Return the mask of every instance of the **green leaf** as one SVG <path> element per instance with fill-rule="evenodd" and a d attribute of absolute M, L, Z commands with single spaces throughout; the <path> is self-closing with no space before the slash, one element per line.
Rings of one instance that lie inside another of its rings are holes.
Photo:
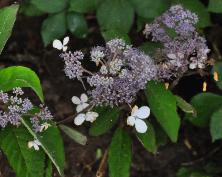
<path fill-rule="evenodd" d="M 25 119 L 21 119 L 22 123 L 27 129 L 31 135 L 41 143 L 41 146 L 46 154 L 47 154 L 49 158 L 55 166 L 57 170 L 62 177 L 64 176 L 64 174 L 63 172 L 65 163 L 64 150 L 63 141 L 58 128 L 52 123 L 51 124 L 51 125 L 47 130 L 42 132 L 42 133 L 37 134 L 32 130 L 32 126 L 29 121 L 26 121 Z"/>
<path fill-rule="evenodd" d="M 44 176 L 45 156 L 44 152 L 40 149 L 39 151 L 35 151 L 34 149 L 29 149 L 28 147 L 28 143 L 29 141 L 33 141 L 33 138 L 26 129 L 22 126 L 20 126 L 17 128 L 10 126 L 8 126 L 4 129 L 0 130 L 0 146 L 5 155 L 6 155 L 9 162 L 12 167 L 16 173 L 17 177 L 42 177 Z"/>
<path fill-rule="evenodd" d="M 84 38 L 86 37 L 88 32 L 88 28 L 87 23 L 83 15 L 81 14 L 72 12 L 67 15 L 67 23 L 69 31 L 75 36 L 80 38 Z"/>
<path fill-rule="evenodd" d="M 206 173 L 195 169 L 189 168 L 185 168 L 183 167 L 178 170 L 180 171 L 178 171 L 176 176 L 179 177 L 213 177 L 206 174 Z"/>
<path fill-rule="evenodd" d="M 87 137 L 82 134 L 79 132 L 75 130 L 74 129 L 64 125 L 61 125 L 59 126 L 63 132 L 76 142 L 82 145 L 85 145 L 87 141 Z"/>
<path fill-rule="evenodd" d="M 175 95 L 177 103 L 177 106 L 186 113 L 191 113 L 195 116 L 196 115 L 196 111 L 194 107 L 190 104 L 184 100 L 184 99 L 179 96 Z"/>
<path fill-rule="evenodd" d="M 210 124 L 210 131 L 212 138 L 212 140 L 213 142 L 217 140 L 222 139 L 222 107 L 221 107 L 213 113 L 211 117 Z"/>
<path fill-rule="evenodd" d="M 20 12 L 27 16 L 32 16 L 30 17 L 35 16 L 40 16 L 44 14 L 45 13 L 37 8 L 37 7 L 30 3 L 30 1 L 26 1 L 22 3 L 21 6 L 21 7 L 19 11 Z"/>
<path fill-rule="evenodd" d="M 108 31 L 104 31 L 103 30 L 102 35 L 106 42 L 111 40 L 115 38 L 120 38 L 124 40 L 128 43 L 130 44 L 131 43 L 130 40 L 129 36 L 125 33 L 117 30 L 106 30 Z"/>
<path fill-rule="evenodd" d="M 148 126 L 148 129 L 146 133 L 137 133 L 137 136 L 139 140 L 143 145 L 146 149 L 148 151 L 154 153 L 156 153 L 157 150 L 156 141 L 155 131 L 152 125 L 153 124 L 151 124 L 147 122 L 146 122 Z"/>
<path fill-rule="evenodd" d="M 164 130 L 163 131 L 162 127 L 159 126 L 161 125 L 155 125 L 154 127 L 155 131 L 156 141 L 156 145 L 157 147 L 164 146 L 168 143 L 168 137 Z"/>
<path fill-rule="evenodd" d="M 197 14 L 199 18 L 199 22 L 197 23 L 197 27 L 202 28 L 204 28 L 211 25 L 210 16 L 205 6 L 198 0 L 174 0 L 172 1 L 176 3 L 177 4 L 182 4 L 184 7 Z"/>
<path fill-rule="evenodd" d="M 0 41 L 0 55 L 7 41 L 11 34 L 12 30 L 13 27 L 16 19 L 16 16 L 18 9 L 19 6 L 17 5 L 11 5 L 11 6 L 0 9 Z"/>
<path fill-rule="evenodd" d="M 222 89 L 222 62 L 219 62 L 215 63 L 215 64 L 212 69 L 212 74 L 214 74 L 214 72 L 217 72 L 218 76 L 218 81 L 215 81 L 218 87 L 218 88 Z"/>
<path fill-rule="evenodd" d="M 218 13 L 222 13 L 222 1 L 220 0 L 209 0 L 208 9 L 210 12 Z"/>
<path fill-rule="evenodd" d="M 99 7 L 97 11 L 97 16 L 98 22 L 102 30 L 118 30 L 127 33 L 130 29 L 132 25 L 134 18 L 134 12 L 132 7 L 128 1 L 129 0 L 105 0 Z"/>
<path fill-rule="evenodd" d="M 160 15 L 166 10 L 168 9 L 170 5 L 170 1 L 168 0 L 154 0 L 156 1 L 150 0 L 130 0 L 130 1 L 135 9 L 136 13 L 141 17 L 146 18 L 154 18 Z"/>
<path fill-rule="evenodd" d="M 93 111 L 97 112 L 99 115 L 99 116 L 96 120 L 92 125 L 89 131 L 90 135 L 94 136 L 98 136 L 103 134 L 105 133 L 112 128 L 117 121 L 119 117 L 120 111 L 118 108 L 114 107 L 113 108 L 109 107 L 96 107 Z"/>
<path fill-rule="evenodd" d="M 46 19 L 43 22 L 42 26 L 41 33 L 43 40 L 45 46 L 46 46 L 52 42 L 54 40 L 63 37 L 65 34 L 67 29 L 66 24 L 66 17 L 64 12 L 56 14 L 52 15 L 51 15 Z"/>
<path fill-rule="evenodd" d="M 215 111 L 222 105 L 222 96 L 211 93 L 200 93 L 192 98 L 191 102 L 190 102 L 195 109 L 197 113 L 197 116 L 195 117 L 191 114 L 186 114 L 185 118 L 191 121 L 192 123 L 193 124 L 197 126 L 204 127 L 209 125 L 210 118 Z"/>
<path fill-rule="evenodd" d="M 195 172 L 191 173 L 192 174 L 188 177 L 213 177 L 209 175 L 208 175 L 203 172 Z"/>
<path fill-rule="evenodd" d="M 13 66 L 11 67 L 5 68 L 0 70 L 0 90 L 5 91 L 9 91 L 16 87 L 29 87 L 33 89 L 43 103 L 44 99 L 44 98 L 42 89 L 40 81 L 36 73 L 29 68 L 20 66 Z"/>
<path fill-rule="evenodd" d="M 52 164 L 50 159 L 47 159 L 47 166 L 45 172 L 45 176 L 43 177 L 52 177 L 53 169 L 52 168 Z"/>
<path fill-rule="evenodd" d="M 102 0 L 70 0 L 70 6 L 69 11 L 72 11 L 82 13 L 90 12 L 94 11 Z"/>
<path fill-rule="evenodd" d="M 40 10 L 44 12 L 50 13 L 54 13 L 59 12 L 65 9 L 66 7 L 67 0 L 46 0 L 48 1 L 44 0 L 31 0 L 30 2 L 34 5 Z"/>
<path fill-rule="evenodd" d="M 177 113 L 176 99 L 174 95 L 168 90 L 166 90 L 164 84 L 152 81 L 148 82 L 146 90 L 146 95 L 152 112 L 155 116 L 157 120 L 166 132 L 172 141 L 175 142 L 177 141 L 179 128 L 180 126 L 180 118 Z"/>
<path fill-rule="evenodd" d="M 123 130 L 119 128 L 120 129 L 117 129 L 112 139 L 111 146 L 110 144 L 108 156 L 109 172 L 110 177 L 129 177 L 129 171 L 132 158 L 132 152 L 131 148 L 132 144 L 132 141 L 127 133 Z"/>

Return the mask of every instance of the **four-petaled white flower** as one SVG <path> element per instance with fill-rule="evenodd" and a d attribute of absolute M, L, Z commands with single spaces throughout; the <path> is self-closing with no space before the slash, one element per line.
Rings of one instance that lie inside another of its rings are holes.
<path fill-rule="evenodd" d="M 144 120 L 142 119 L 145 119 L 149 117 L 150 113 L 150 108 L 147 106 L 143 106 L 139 108 L 135 105 L 132 110 L 131 114 L 132 115 L 127 118 L 127 124 L 130 126 L 135 126 L 137 132 L 140 133 L 145 133 L 147 130 L 147 126 Z"/>
<path fill-rule="evenodd" d="M 40 128 L 40 132 L 42 132 L 48 129 L 51 125 L 48 123 L 46 122 L 42 124 Z"/>
<path fill-rule="evenodd" d="M 63 42 L 59 41 L 61 40 L 55 39 L 53 42 L 53 47 L 59 50 L 63 50 L 64 53 L 67 49 L 67 46 L 65 45 L 67 45 L 69 41 L 69 37 L 65 37 L 63 40 Z"/>
<path fill-rule="evenodd" d="M 74 120 L 74 124 L 79 126 L 79 125 L 83 124 L 84 121 L 88 121 L 92 123 L 93 122 L 94 122 L 99 115 L 98 113 L 89 111 L 90 112 L 85 113 L 87 114 L 82 113 L 76 116 Z"/>
<path fill-rule="evenodd" d="M 73 96 L 72 98 L 72 102 L 77 105 L 76 110 L 78 112 L 80 112 L 89 106 L 88 102 L 87 104 L 88 99 L 87 95 L 83 93 L 83 95 L 82 93 L 79 99 L 77 96 Z"/>
<path fill-rule="evenodd" d="M 29 141 L 28 143 L 28 147 L 29 149 L 33 147 L 37 152 L 40 148 L 38 147 L 42 145 L 41 144 L 38 140 L 32 140 L 34 141 Z"/>

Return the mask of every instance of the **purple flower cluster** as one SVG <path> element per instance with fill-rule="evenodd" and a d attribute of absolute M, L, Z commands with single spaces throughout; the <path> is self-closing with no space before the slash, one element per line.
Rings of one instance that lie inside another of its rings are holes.
<path fill-rule="evenodd" d="M 52 120 L 53 117 L 51 113 L 48 108 L 48 107 L 41 105 L 40 106 L 40 110 L 39 112 L 34 114 L 31 118 L 31 120 L 30 118 L 33 128 L 33 130 L 36 132 L 41 132 L 43 127 L 42 126 L 41 122 L 45 121 Z"/>
<path fill-rule="evenodd" d="M 72 54 L 68 53 L 61 54 L 65 61 L 65 73 L 72 73 L 70 78 L 74 78 L 81 79 L 86 78 L 87 83 L 92 87 L 90 94 L 91 95 L 93 104 L 99 105 L 103 104 L 108 105 L 118 105 L 122 103 L 131 103 L 134 99 L 138 91 L 145 88 L 147 81 L 155 79 L 157 71 L 156 67 L 150 57 L 146 55 L 142 52 L 135 48 L 131 46 L 126 44 L 122 39 L 114 39 L 106 43 L 106 47 L 101 47 L 99 46 L 92 49 L 90 53 L 91 53 L 90 60 L 94 62 L 98 67 L 98 72 L 94 73 L 85 69 L 80 63 L 81 57 L 77 57 L 76 53 L 82 53 L 78 51 Z M 67 68 L 72 68 L 70 69 L 67 72 Z M 66 61 L 73 61 L 67 63 Z"/>
<path fill-rule="evenodd" d="M 147 24 L 145 28 L 144 33 L 147 37 L 151 36 L 153 42 L 160 42 L 163 47 L 158 49 L 158 55 L 157 55 L 159 63 L 159 77 L 163 79 L 169 79 L 177 76 L 187 71 L 189 69 L 204 68 L 207 59 L 207 55 L 210 51 L 206 44 L 206 40 L 197 33 L 195 29 L 195 25 L 198 21 L 197 15 L 193 13 L 188 10 L 183 9 L 183 7 L 179 5 L 173 6 L 161 16 L 155 19 L 155 21 L 151 24 Z"/>
<path fill-rule="evenodd" d="M 3 110 L 0 110 L 0 128 L 2 128 L 6 127 L 9 123 L 16 126 L 20 125 L 20 123 L 22 116 L 23 116 L 30 113 L 29 112 L 33 109 L 33 105 L 29 99 L 27 98 L 22 98 L 22 96 L 24 93 L 21 88 L 18 87 L 13 89 L 11 97 L 9 94 L 2 91 L 0 91 L 0 97 L 1 109 Z M 49 111 L 47 107 L 45 107 L 41 106 L 41 110 L 38 114 L 34 115 L 36 121 L 32 121 L 34 129 L 35 127 L 39 121 L 39 119 L 46 120 L 52 119 L 51 113 Z"/>
<path fill-rule="evenodd" d="M 209 50 L 206 44 L 206 40 L 195 31 L 195 25 L 198 21 L 198 16 L 188 10 L 183 9 L 181 5 L 172 6 L 172 7 L 161 16 L 155 19 L 153 23 L 146 26 L 144 33 L 147 37 L 152 36 L 152 41 L 160 43 L 161 47 L 157 48 L 155 54 L 152 59 L 138 49 L 126 44 L 122 39 L 114 39 L 106 43 L 104 47 L 99 46 L 92 48 L 90 55 L 90 59 L 98 68 L 97 72 L 89 71 L 83 67 L 82 61 L 84 57 L 83 53 L 79 51 L 73 53 L 69 52 L 63 52 L 60 56 L 65 60 L 65 73 L 71 80 L 76 78 L 82 82 L 85 81 L 91 86 L 90 94 L 93 105 L 119 105 L 123 103 L 130 104 L 135 98 L 138 91 L 144 88 L 147 82 L 151 80 L 165 80 L 172 79 L 185 73 L 189 69 L 204 68 L 206 63 L 207 57 Z"/>

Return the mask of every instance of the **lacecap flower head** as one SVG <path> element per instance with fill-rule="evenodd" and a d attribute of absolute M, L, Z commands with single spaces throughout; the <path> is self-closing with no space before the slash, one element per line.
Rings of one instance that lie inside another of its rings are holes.
<path fill-rule="evenodd" d="M 90 60 L 95 63 L 98 68 L 97 72 L 90 71 L 85 68 L 82 63 L 84 56 L 81 51 L 71 52 L 63 52 L 60 56 L 64 59 L 65 63 L 65 72 L 67 76 L 71 79 L 79 79 L 82 83 L 84 79 L 91 87 L 89 92 L 91 99 L 91 103 L 94 105 L 119 105 L 123 103 L 131 103 L 135 98 L 138 91 L 145 88 L 146 83 L 150 80 L 156 79 L 157 68 L 154 64 L 153 60 L 147 55 L 146 55 L 141 51 L 125 43 L 125 41 L 121 39 L 114 39 L 108 42 L 107 42 L 105 47 L 98 46 L 93 48 L 90 53 Z M 73 96 L 73 102 L 78 105 L 82 101 Z"/>

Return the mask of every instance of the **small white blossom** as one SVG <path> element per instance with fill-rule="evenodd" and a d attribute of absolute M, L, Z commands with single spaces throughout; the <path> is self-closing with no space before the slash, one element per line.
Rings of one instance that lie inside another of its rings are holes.
<path fill-rule="evenodd" d="M 127 119 L 127 124 L 130 126 L 135 126 L 137 132 L 140 133 L 145 133 L 147 130 L 147 126 L 144 120 L 142 120 L 148 118 L 150 114 L 150 110 L 148 106 L 143 106 L 139 108 L 136 106 L 134 106 L 131 113 L 131 117 L 130 115 Z"/>
<path fill-rule="evenodd" d="M 93 122 L 94 122 L 99 115 L 99 114 L 95 112 L 90 112 L 90 111 L 86 113 L 87 114 L 82 113 L 78 115 L 74 118 L 74 124 L 78 126 L 82 124 L 83 124 L 84 121 L 88 121 L 92 123 Z"/>
<path fill-rule="evenodd" d="M 48 123 L 46 122 L 42 124 L 40 128 L 40 132 L 42 132 L 48 129 L 51 125 Z"/>
<path fill-rule="evenodd" d="M 91 54 L 91 60 L 96 63 L 97 67 L 98 66 L 100 61 L 105 57 L 105 53 L 103 52 L 101 47 L 96 47 L 92 49 Z"/>
<path fill-rule="evenodd" d="M 190 69 L 194 69 L 198 68 L 201 69 L 205 67 L 205 64 L 201 62 L 198 61 L 197 58 L 193 57 L 191 57 L 190 61 L 191 59 L 191 62 L 189 66 Z"/>
<path fill-rule="evenodd" d="M 67 46 L 65 45 L 67 45 L 69 41 L 69 37 L 65 37 L 63 40 L 63 42 L 59 41 L 61 40 L 55 39 L 53 42 L 53 47 L 59 50 L 63 50 L 64 53 L 67 49 Z"/>
<path fill-rule="evenodd" d="M 83 93 L 83 95 L 82 93 L 79 99 L 77 96 L 73 96 L 72 98 L 72 102 L 76 105 L 77 105 L 76 110 L 78 112 L 80 112 L 89 106 L 88 102 L 87 104 L 88 98 L 88 96 L 87 95 Z"/>
<path fill-rule="evenodd" d="M 41 144 L 38 140 L 32 140 L 34 141 L 29 141 L 28 143 L 28 147 L 29 149 L 33 147 L 37 152 L 40 148 L 38 147 L 42 145 Z"/>
<path fill-rule="evenodd" d="M 89 112 L 86 113 L 86 121 L 88 121 L 92 123 L 93 122 L 94 122 L 99 115 L 98 113 L 89 111 Z"/>

